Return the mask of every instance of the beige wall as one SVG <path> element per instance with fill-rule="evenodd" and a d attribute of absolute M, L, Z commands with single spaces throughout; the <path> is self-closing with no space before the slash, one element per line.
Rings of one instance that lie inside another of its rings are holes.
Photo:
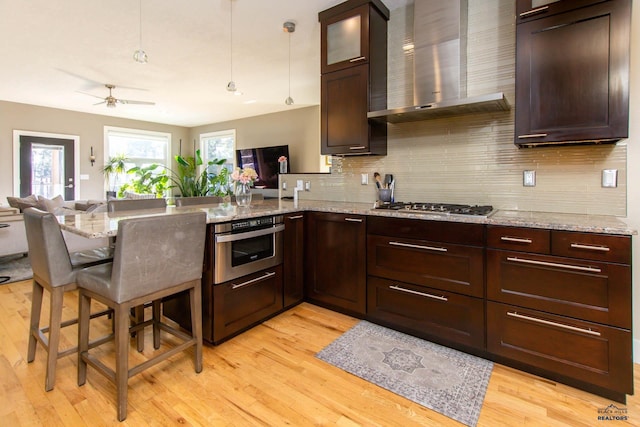
<path fill-rule="evenodd" d="M 191 128 L 190 133 L 190 141 L 197 140 L 200 134 L 231 129 L 236 129 L 236 145 L 238 149 L 289 144 L 290 164 L 291 172 L 320 172 L 325 161 L 320 155 L 320 117 L 319 106 L 312 106 L 288 111 L 225 122 L 212 124 Z"/>
<path fill-rule="evenodd" d="M 79 174 L 88 175 L 89 180 L 81 180 L 77 183 L 80 187 L 78 199 L 101 199 L 105 198 L 104 187 L 104 179 L 101 168 L 105 161 L 104 152 L 104 126 L 109 126 L 139 129 L 171 133 L 172 139 L 172 153 L 178 153 L 179 139 L 188 140 L 189 134 L 188 128 L 105 116 L 36 106 L 23 104 L 0 101 L 0 203 L 6 204 L 6 197 L 13 194 L 13 130 L 17 130 L 80 136 L 80 169 Z M 93 146 L 96 163 L 92 167 L 89 161 L 90 147 Z"/>

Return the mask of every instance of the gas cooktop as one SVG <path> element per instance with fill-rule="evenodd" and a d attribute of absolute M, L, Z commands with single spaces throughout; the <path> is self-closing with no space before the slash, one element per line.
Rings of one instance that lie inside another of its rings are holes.
<path fill-rule="evenodd" d="M 400 212 L 433 214 L 473 216 L 487 218 L 495 212 L 492 206 L 488 205 L 475 205 L 453 204 L 439 203 L 417 202 L 404 202 L 382 203 L 379 202 L 374 209 L 392 210 Z"/>

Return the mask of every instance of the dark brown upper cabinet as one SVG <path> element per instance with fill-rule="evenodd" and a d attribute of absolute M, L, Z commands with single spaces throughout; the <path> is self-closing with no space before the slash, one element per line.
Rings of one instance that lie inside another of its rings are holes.
<path fill-rule="evenodd" d="M 516 91 L 515 145 L 526 147 L 555 144 L 596 143 L 614 142 L 628 136 L 630 29 L 631 1 L 627 0 L 534 2 L 530 0 L 517 0 Z M 527 14 L 533 5 L 545 10 Z"/>
<path fill-rule="evenodd" d="M 385 155 L 387 150 L 387 130 L 386 123 L 370 123 L 367 117 L 367 112 L 386 109 L 387 97 L 387 22 L 389 18 L 389 11 L 380 0 L 350 0 L 319 13 L 319 19 L 321 26 L 321 153 L 325 155 L 359 155 L 366 154 Z"/>

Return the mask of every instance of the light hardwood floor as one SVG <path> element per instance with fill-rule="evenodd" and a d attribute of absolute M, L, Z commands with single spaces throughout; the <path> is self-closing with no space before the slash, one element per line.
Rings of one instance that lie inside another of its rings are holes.
<path fill-rule="evenodd" d="M 205 345 L 203 373 L 194 373 L 192 353 L 185 353 L 129 379 L 129 415 L 122 425 L 140 426 L 187 425 L 218 426 L 303 426 L 314 425 L 347 426 L 457 426 L 456 422 L 318 360 L 314 355 L 356 323 L 357 319 L 304 303 L 217 347 Z M 31 280 L 0 286 L 0 426 L 94 426 L 117 425 L 114 386 L 94 370 L 89 369 L 87 385 L 80 387 L 76 385 L 76 359 L 72 356 L 59 360 L 55 390 L 44 392 L 45 353 L 39 346 L 34 363 L 27 364 L 26 358 L 31 291 Z M 576 389 L 496 364 L 489 383 L 478 426 L 557 426 L 640 425 L 640 398 L 629 396 L 626 405 L 616 404 L 627 409 L 628 421 L 598 421 L 598 410 L 610 405 L 611 401 Z M 78 295 L 69 295 L 65 300 L 65 318 L 74 317 Z M 76 327 L 70 327 L 64 332 L 63 344 L 67 345 L 76 340 Z M 105 332 L 109 327 L 105 320 L 101 320 L 94 333 Z M 145 353 L 152 351 L 151 335 L 147 331 Z M 640 385 L 640 365 L 635 366 L 635 386 Z M 132 344 L 130 355 L 131 360 L 142 360 L 135 350 Z M 43 318 L 49 315 L 45 305 Z"/>

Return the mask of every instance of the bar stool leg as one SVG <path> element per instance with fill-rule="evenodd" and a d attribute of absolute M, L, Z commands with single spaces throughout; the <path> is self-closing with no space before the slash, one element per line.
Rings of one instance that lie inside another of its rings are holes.
<path fill-rule="evenodd" d="M 126 418 L 127 412 L 128 376 L 128 363 L 129 329 L 129 307 L 124 307 L 120 305 L 116 305 L 115 310 L 116 333 L 115 340 L 116 361 L 115 366 L 115 379 L 117 394 L 118 420 L 122 421 Z M 141 334 L 142 330 L 137 333 Z"/>
<path fill-rule="evenodd" d="M 33 279 L 32 294 L 32 301 L 28 347 L 27 360 L 29 364 L 34 361 L 37 347 L 39 331 L 39 327 L 44 289 Z"/>
<path fill-rule="evenodd" d="M 87 363 L 82 356 L 86 355 L 89 349 L 90 311 L 91 298 L 80 292 L 79 299 L 78 328 L 78 385 L 81 386 L 86 383 L 87 367 Z M 112 321 L 112 329 L 114 323 Z"/>
<path fill-rule="evenodd" d="M 45 390 L 49 391 L 53 389 L 55 384 L 56 362 L 57 363 L 59 347 L 61 322 L 63 299 L 63 293 L 62 289 L 53 288 L 50 293 L 51 303 L 50 311 L 49 332 L 46 376 L 45 385 Z"/>

